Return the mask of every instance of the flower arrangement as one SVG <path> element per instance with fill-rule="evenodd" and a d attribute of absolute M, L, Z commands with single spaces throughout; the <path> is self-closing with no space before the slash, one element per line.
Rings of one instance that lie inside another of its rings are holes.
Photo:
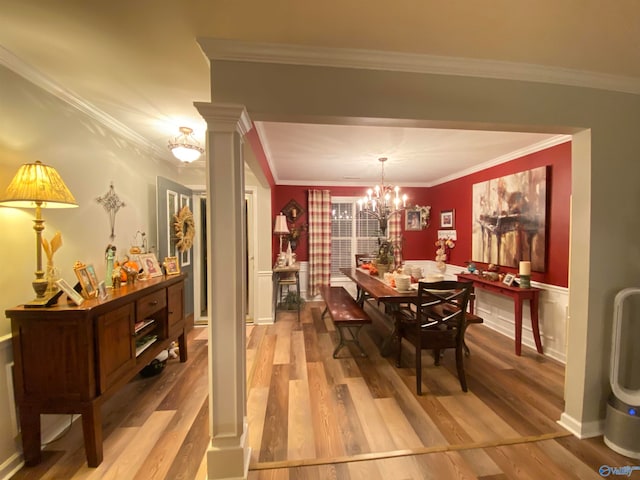
<path fill-rule="evenodd" d="M 439 238 L 435 243 L 436 248 L 437 246 L 435 259 L 437 268 L 442 272 L 444 272 L 446 268 L 446 261 L 448 257 L 448 252 L 455 247 L 455 242 L 450 238 Z"/>
<path fill-rule="evenodd" d="M 376 260 L 378 264 L 388 265 L 394 263 L 395 259 L 394 252 L 394 248 L 391 242 L 384 240 L 380 241 L 380 242 L 376 256 Z"/>

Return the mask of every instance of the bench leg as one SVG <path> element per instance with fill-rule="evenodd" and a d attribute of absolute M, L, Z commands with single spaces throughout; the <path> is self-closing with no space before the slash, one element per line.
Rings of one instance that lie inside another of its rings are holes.
<path fill-rule="evenodd" d="M 337 355 L 340 350 L 348 343 L 353 343 L 360 349 L 362 357 L 367 357 L 367 355 L 360 343 L 358 337 L 360 331 L 363 325 L 359 325 L 355 326 L 343 326 L 341 327 L 337 326 L 337 329 L 339 337 L 339 343 L 333 353 L 333 358 L 338 358 Z M 342 331 L 346 329 L 349 333 L 351 338 L 346 338 L 345 332 Z"/>

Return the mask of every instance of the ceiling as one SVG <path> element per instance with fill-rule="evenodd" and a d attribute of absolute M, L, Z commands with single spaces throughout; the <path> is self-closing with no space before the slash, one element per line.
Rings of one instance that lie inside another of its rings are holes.
<path fill-rule="evenodd" d="M 208 62 L 195 39 L 209 37 L 243 41 L 289 44 L 311 47 L 361 49 L 427 56 L 443 60 L 454 58 L 515 71 L 523 66 L 542 75 L 559 75 L 595 85 L 630 85 L 635 94 L 640 83 L 640 2 L 629 0 L 606 2 L 599 0 L 538 0 L 529 6 L 509 0 L 498 0 L 490 10 L 478 2 L 397 0 L 390 9 L 388 1 L 374 0 L 367 2 L 366 10 L 357 2 L 338 0 L 311 3 L 292 0 L 266 2 L 259 0 L 138 0 L 131 2 L 87 2 L 83 0 L 0 0 L 0 63 L 75 103 L 153 150 L 158 155 L 178 165 L 166 149 L 167 141 L 178 134 L 178 126 L 191 126 L 203 142 L 206 125 L 193 106 L 194 101 L 211 101 Z M 257 122 L 258 133 L 278 184 L 369 184 L 380 179 L 378 157 L 388 157 L 385 175 L 392 182 L 407 185 L 430 185 L 562 140 L 554 135 L 399 127 L 327 125 Z"/>

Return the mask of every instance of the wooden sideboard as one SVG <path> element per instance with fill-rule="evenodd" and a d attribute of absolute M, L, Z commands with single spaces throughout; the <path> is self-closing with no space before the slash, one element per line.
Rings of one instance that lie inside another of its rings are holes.
<path fill-rule="evenodd" d="M 184 274 L 141 281 L 110 290 L 106 300 L 90 299 L 77 307 L 63 295 L 56 306 L 48 308 L 27 308 L 20 306 L 6 311 L 6 316 L 11 319 L 14 366 L 14 387 L 20 422 L 25 463 L 31 466 L 41 461 L 41 433 L 40 414 L 81 414 L 86 455 L 89 467 L 97 467 L 103 460 L 101 404 L 128 382 L 174 340 L 178 339 L 180 362 L 187 361 L 184 309 Z M 145 337 L 154 341 L 142 346 L 141 341 Z"/>

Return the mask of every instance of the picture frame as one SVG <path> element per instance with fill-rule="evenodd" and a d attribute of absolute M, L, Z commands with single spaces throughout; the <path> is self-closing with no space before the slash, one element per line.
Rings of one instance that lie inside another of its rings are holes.
<path fill-rule="evenodd" d="M 166 272 L 167 276 L 180 274 L 180 267 L 178 257 L 174 256 L 165 257 L 164 261 L 164 265 Z"/>
<path fill-rule="evenodd" d="M 405 231 L 418 231 L 422 230 L 422 211 L 418 209 L 407 209 L 405 213 Z"/>
<path fill-rule="evenodd" d="M 143 254 L 139 255 L 140 264 L 142 267 L 147 278 L 152 278 L 162 276 L 163 273 L 157 260 L 155 254 L 151 253 Z"/>
<path fill-rule="evenodd" d="M 88 271 L 86 264 L 78 267 L 74 268 L 74 271 L 82 288 L 82 291 L 86 299 L 87 298 L 95 298 L 97 291 L 97 285 L 92 281 L 91 276 Z"/>
<path fill-rule="evenodd" d="M 442 210 L 440 214 L 440 228 L 448 228 L 453 229 L 454 227 L 454 217 L 455 213 L 453 209 L 449 210 Z"/>
<path fill-rule="evenodd" d="M 56 281 L 56 285 L 67 295 L 69 299 L 74 302 L 76 306 L 80 306 L 84 301 L 84 299 L 81 294 L 76 291 L 67 281 L 61 278 Z"/>
<path fill-rule="evenodd" d="M 101 301 L 106 299 L 108 294 L 107 293 L 106 285 L 105 281 L 100 281 L 98 285 L 97 292 L 98 290 L 98 297 Z"/>
<path fill-rule="evenodd" d="M 92 283 L 96 289 L 97 289 L 99 285 L 99 281 L 93 265 L 91 264 L 87 264 L 86 267 L 87 272 L 90 278 Z"/>
<path fill-rule="evenodd" d="M 515 275 L 510 273 L 506 274 L 503 280 L 503 283 L 508 286 L 512 286 L 513 283 L 515 279 Z"/>

